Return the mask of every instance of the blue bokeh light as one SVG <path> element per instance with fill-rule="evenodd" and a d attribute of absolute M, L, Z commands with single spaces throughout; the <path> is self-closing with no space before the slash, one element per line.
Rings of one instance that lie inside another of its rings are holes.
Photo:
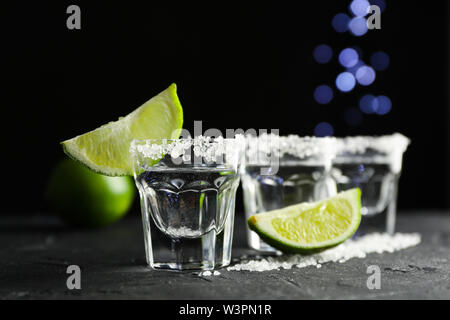
<path fill-rule="evenodd" d="M 317 124 L 314 130 L 314 135 L 318 137 L 333 136 L 334 132 L 334 128 L 333 127 L 330 123 L 326 122 L 322 122 L 318 124 Z"/>
<path fill-rule="evenodd" d="M 366 19 L 363 17 L 354 17 L 349 23 L 349 28 L 352 34 L 356 36 L 361 36 L 367 33 L 368 29 Z"/>
<path fill-rule="evenodd" d="M 320 44 L 322 45 L 318 45 L 313 51 L 313 54 L 314 58 L 318 63 L 323 64 L 328 63 L 331 59 L 333 55 L 333 51 L 332 51 L 331 47 L 325 44 Z"/>
<path fill-rule="evenodd" d="M 358 108 L 353 108 L 355 107 L 347 109 L 344 115 L 344 119 L 347 124 L 351 126 L 357 126 L 361 125 L 363 119 L 363 115 L 362 114 Z"/>
<path fill-rule="evenodd" d="M 356 51 L 360 59 L 363 57 L 363 52 L 361 48 L 359 46 L 355 45 L 350 48 L 354 49 Z"/>
<path fill-rule="evenodd" d="M 386 96 L 385 96 L 382 95 L 377 97 L 378 106 L 376 110 L 376 113 L 379 115 L 385 115 L 390 112 L 392 107 L 392 103 L 390 99 Z"/>
<path fill-rule="evenodd" d="M 386 70 L 389 66 L 390 63 L 390 59 L 389 55 L 384 52 L 380 51 L 373 53 L 370 60 L 372 65 L 374 69 L 378 71 L 382 71 Z"/>
<path fill-rule="evenodd" d="M 350 5 L 350 9 L 353 14 L 358 17 L 362 17 L 366 15 L 367 15 L 367 11 L 370 6 L 370 5 L 369 1 L 365 0 L 353 0 Z"/>
<path fill-rule="evenodd" d="M 347 71 L 353 73 L 351 74 L 356 75 L 357 70 L 363 66 L 365 66 L 364 62 L 360 60 L 356 63 L 356 65 L 352 67 L 347 69 Z"/>
<path fill-rule="evenodd" d="M 320 104 L 328 104 L 333 98 L 333 91 L 330 86 L 325 85 L 321 85 L 317 87 L 314 92 L 314 99 Z"/>
<path fill-rule="evenodd" d="M 359 56 L 356 50 L 352 48 L 347 48 L 343 50 L 342 50 L 338 58 L 340 63 L 343 67 L 350 68 L 354 66 L 358 63 L 359 59 Z"/>
<path fill-rule="evenodd" d="M 337 76 L 336 81 L 336 85 L 339 90 L 344 92 L 348 92 L 352 90 L 355 86 L 356 82 L 355 78 L 352 73 L 348 72 L 342 72 Z"/>
<path fill-rule="evenodd" d="M 347 14 L 343 13 L 337 13 L 332 20 L 332 25 L 336 32 L 342 33 L 347 31 L 349 26 L 350 18 Z"/>
<path fill-rule="evenodd" d="M 372 67 L 366 66 L 362 66 L 357 70 L 355 75 L 356 79 L 360 85 L 367 86 L 371 84 L 375 81 L 376 75 L 375 71 Z"/>
<path fill-rule="evenodd" d="M 369 95 L 365 95 L 360 99 L 359 103 L 359 107 L 362 112 L 367 114 L 371 114 L 376 113 L 376 112 L 378 109 L 378 100 L 375 96 L 368 94 Z"/>
<path fill-rule="evenodd" d="M 386 8 L 386 4 L 385 0 L 370 0 L 370 3 L 373 5 L 378 5 L 376 6 L 380 7 L 381 12 L 384 12 Z"/>

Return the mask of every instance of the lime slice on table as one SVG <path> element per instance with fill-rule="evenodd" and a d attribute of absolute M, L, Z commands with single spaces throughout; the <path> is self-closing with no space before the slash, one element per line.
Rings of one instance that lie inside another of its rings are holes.
<path fill-rule="evenodd" d="M 249 227 L 254 231 L 266 242 L 272 246 L 284 252 L 293 253 L 311 253 L 318 252 L 337 245 L 341 243 L 352 236 L 358 228 L 361 218 L 361 193 L 360 189 L 351 189 L 328 199 L 312 203 L 303 203 L 268 212 L 253 215 L 248 220 Z"/>
<path fill-rule="evenodd" d="M 94 171 L 102 174 L 111 176 L 132 175 L 132 160 L 129 152 L 130 144 L 133 139 L 177 139 L 180 135 L 183 122 L 183 113 L 181 105 L 176 92 L 176 85 L 172 84 L 169 88 L 160 93 L 126 116 L 114 122 L 111 122 L 94 130 L 61 143 L 66 154 L 70 157 L 78 161 Z"/>

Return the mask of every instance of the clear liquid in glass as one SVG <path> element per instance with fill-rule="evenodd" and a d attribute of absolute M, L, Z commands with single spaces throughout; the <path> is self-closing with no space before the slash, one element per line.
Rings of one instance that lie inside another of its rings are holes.
<path fill-rule="evenodd" d="M 231 258 L 231 251 L 234 219 L 235 195 L 239 182 L 239 175 L 232 171 L 222 170 L 216 167 L 212 168 L 161 168 L 155 167 L 150 171 L 144 172 L 136 177 L 136 183 L 140 193 L 147 262 L 152 267 L 158 269 L 189 270 L 193 269 L 209 270 L 229 265 Z"/>
<path fill-rule="evenodd" d="M 336 182 L 338 192 L 344 191 L 356 187 L 360 188 L 362 192 L 362 196 L 361 200 L 362 204 L 361 212 L 362 216 L 361 224 L 357 233 L 362 234 L 378 231 L 393 233 L 393 225 L 392 218 L 388 213 L 389 209 L 396 211 L 395 208 L 388 208 L 395 205 L 399 174 L 392 172 L 390 163 L 350 163 L 340 162 L 333 164 L 332 175 Z"/>

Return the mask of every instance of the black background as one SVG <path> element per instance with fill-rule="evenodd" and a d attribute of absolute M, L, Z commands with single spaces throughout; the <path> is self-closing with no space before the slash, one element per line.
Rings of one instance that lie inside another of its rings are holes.
<path fill-rule="evenodd" d="M 1 5 L 0 15 L 1 48 L 0 73 L 3 80 L 0 90 L 2 122 L 1 126 L 3 189 L 2 213 L 46 211 L 42 192 L 51 169 L 63 155 L 59 142 L 85 132 L 127 114 L 175 81 L 178 86 L 178 92 L 184 108 L 185 128 L 192 130 L 194 120 L 203 120 L 203 129 L 250 128 L 279 128 L 282 134 L 312 135 L 316 124 L 325 120 L 334 126 L 336 135 L 391 133 L 397 131 L 409 136 L 413 142 L 405 156 L 403 175 L 400 184 L 399 209 L 444 208 L 448 205 L 446 198 L 448 160 L 446 80 L 447 60 L 447 1 L 419 2 L 387 1 L 387 9 L 382 15 L 382 29 L 370 31 L 362 37 L 336 33 L 330 24 L 333 16 L 340 12 L 348 12 L 349 1 L 329 1 L 257 3 L 210 2 L 201 4 L 178 5 L 173 2 L 49 1 L 23 1 Z M 342 71 L 336 57 L 340 50 L 353 45 L 360 46 L 366 60 L 373 52 L 383 50 L 392 57 L 389 70 L 377 73 L 376 82 L 369 87 L 358 87 L 350 93 L 335 93 L 335 99 L 328 105 L 318 105 L 313 98 L 314 87 L 323 83 L 332 85 L 337 74 Z M 356 127 L 349 127 L 343 119 L 346 108 L 357 106 L 359 98 L 365 93 L 386 94 L 392 99 L 394 109 L 386 116 L 365 115 L 362 124 Z M 82 13 L 82 30 L 68 30 L 66 26 L 66 7 L 71 4 L 80 5 Z M 319 66 L 313 59 L 312 52 L 315 46 L 322 43 L 329 44 L 334 50 L 333 60 L 328 64 Z"/>

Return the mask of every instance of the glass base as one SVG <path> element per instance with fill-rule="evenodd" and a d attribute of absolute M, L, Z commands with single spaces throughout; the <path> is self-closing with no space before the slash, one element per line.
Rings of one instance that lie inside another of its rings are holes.
<path fill-rule="evenodd" d="M 152 218 L 147 218 L 146 213 L 143 214 L 145 247 L 147 264 L 153 269 L 157 270 L 188 271 L 208 271 L 228 266 L 231 261 L 232 240 L 234 219 L 234 212 L 230 212 L 225 222 L 223 230 L 218 233 L 214 230 L 195 238 L 173 238 L 162 232 L 156 226 Z"/>
<path fill-rule="evenodd" d="M 213 265 L 207 263 L 209 262 L 189 263 L 190 262 L 186 263 L 155 263 L 148 265 L 153 269 L 157 270 L 178 271 L 211 271 L 217 268 Z"/>
<path fill-rule="evenodd" d="M 391 204 L 387 209 L 382 212 L 376 214 L 370 215 L 362 215 L 360 225 L 354 236 L 354 237 L 358 237 L 363 236 L 370 233 L 387 233 L 391 235 L 395 234 L 395 204 Z"/>

